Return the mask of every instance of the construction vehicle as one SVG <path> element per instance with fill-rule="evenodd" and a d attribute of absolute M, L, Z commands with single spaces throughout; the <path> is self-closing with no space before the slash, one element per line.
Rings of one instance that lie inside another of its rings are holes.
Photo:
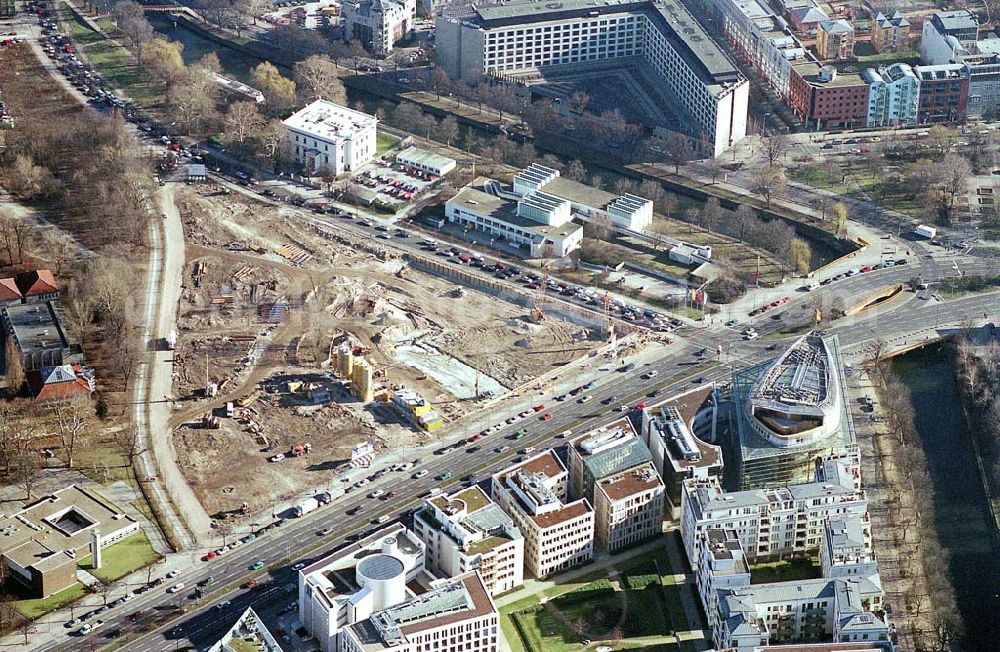
<path fill-rule="evenodd" d="M 297 444 L 292 446 L 290 452 L 290 456 L 297 457 L 305 454 L 311 451 L 312 447 L 310 443 L 307 443 L 299 445 Z"/>
<path fill-rule="evenodd" d="M 206 413 L 202 418 L 202 428 L 207 429 L 217 429 L 221 428 L 221 421 L 218 416 L 211 413 Z"/>
<path fill-rule="evenodd" d="M 175 350 L 177 342 L 177 335 L 176 330 L 171 330 L 168 334 L 165 339 L 166 348 L 169 350 Z"/>
<path fill-rule="evenodd" d="M 244 501 L 241 505 L 240 509 L 240 513 L 244 515 L 247 515 L 251 512 L 250 507 L 248 503 Z"/>

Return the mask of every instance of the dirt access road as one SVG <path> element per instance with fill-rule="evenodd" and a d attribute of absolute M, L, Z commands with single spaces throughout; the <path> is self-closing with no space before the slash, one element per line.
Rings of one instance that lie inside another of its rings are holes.
<path fill-rule="evenodd" d="M 143 468 L 157 479 L 149 484 L 162 505 L 180 546 L 187 548 L 196 540 L 202 540 L 211 534 L 211 520 L 187 483 L 178 466 L 168 424 L 170 417 L 173 353 L 158 346 L 175 327 L 177 307 L 184 265 L 184 238 L 179 213 L 175 204 L 173 184 L 162 187 L 158 197 L 161 209 L 166 218 L 153 226 L 152 254 L 147 282 L 147 299 L 143 336 L 153 350 L 146 360 L 147 366 L 137 380 L 135 419 L 146 447 L 156 465 L 151 468 L 149 453 L 142 456 Z M 151 472 L 153 468 L 158 469 L 158 475 Z"/>

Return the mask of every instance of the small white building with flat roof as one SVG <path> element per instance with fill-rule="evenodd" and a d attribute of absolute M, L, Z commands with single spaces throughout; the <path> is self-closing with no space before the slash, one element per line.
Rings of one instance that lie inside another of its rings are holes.
<path fill-rule="evenodd" d="M 411 146 L 398 153 L 395 159 L 397 163 L 422 172 L 440 177 L 445 175 L 454 170 L 457 164 L 455 160 L 426 150 Z"/>
<path fill-rule="evenodd" d="M 287 134 L 287 147 L 290 158 L 303 166 L 308 175 L 329 174 L 337 176 L 351 170 L 355 170 L 371 160 L 376 154 L 376 133 L 378 121 L 376 117 L 320 99 L 309 104 L 282 122 Z"/>

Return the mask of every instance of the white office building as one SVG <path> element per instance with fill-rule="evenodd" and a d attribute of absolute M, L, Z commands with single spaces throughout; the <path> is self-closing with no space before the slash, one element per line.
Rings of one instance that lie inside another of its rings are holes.
<path fill-rule="evenodd" d="M 419 579 L 428 584 L 435 579 L 425 572 L 425 545 L 417 536 L 397 522 L 354 543 L 349 544 L 299 571 L 299 618 L 306 630 L 317 639 L 323 652 L 331 652 L 337 649 L 338 636 L 345 627 L 368 619 L 373 613 L 402 603 L 414 595 L 408 584 Z"/>
<path fill-rule="evenodd" d="M 879 128 L 901 126 L 911 126 L 917 124 L 920 99 L 920 80 L 910 65 L 903 63 L 894 63 L 887 67 L 873 68 L 866 69 L 860 74 L 869 87 L 867 118 L 866 126 Z"/>
<path fill-rule="evenodd" d="M 413 34 L 416 15 L 416 0 L 344 0 L 341 4 L 341 18 L 344 38 L 347 42 L 358 40 L 366 48 L 378 55 L 384 55 L 391 52 L 396 42 Z"/>
<path fill-rule="evenodd" d="M 542 578 L 590 560 L 593 555 L 594 531 L 594 514 L 587 499 L 567 501 L 568 472 L 551 449 L 535 455 L 520 463 L 505 469 L 492 476 L 492 496 L 506 513 L 510 515 L 525 539 L 525 568 L 535 578 Z"/>
<path fill-rule="evenodd" d="M 304 167 L 308 175 L 328 174 L 336 176 L 361 167 L 375 156 L 377 145 L 376 129 L 378 120 L 373 116 L 344 107 L 325 100 L 316 100 L 292 115 L 282 123 L 287 133 L 287 147 L 290 158 Z"/>
<path fill-rule="evenodd" d="M 692 132 L 708 143 L 706 154 L 716 156 L 745 137 L 750 85 L 724 53 L 680 2 L 658 2 L 647 0 L 608 0 L 597 4 L 587 0 L 565 0 L 559 3 L 523 2 L 474 8 L 473 17 L 437 19 L 437 63 L 451 76 L 474 82 L 487 76 L 628 57 L 639 57 L 657 74 L 669 93 L 677 98 L 678 107 L 691 122 Z"/>
<path fill-rule="evenodd" d="M 748 560 L 817 552 L 822 544 L 826 519 L 866 518 L 867 506 L 866 494 L 860 485 L 860 462 L 856 454 L 825 458 L 817 462 L 815 482 L 778 488 L 724 492 L 717 477 L 685 481 L 682 494 L 681 533 L 690 564 L 694 570 L 698 557 L 698 541 L 708 529 L 728 529 L 737 533 Z"/>
<path fill-rule="evenodd" d="M 427 565 L 441 576 L 454 577 L 473 570 L 478 571 L 491 595 L 499 595 L 523 585 L 524 539 L 511 518 L 483 492 L 479 485 L 424 500 L 423 508 L 414 515 L 413 530 L 425 544 Z"/>
<path fill-rule="evenodd" d="M 345 628 L 336 648 L 338 652 L 466 652 L 497 652 L 499 648 L 498 611 L 478 572 L 473 572 L 441 582 L 426 592 L 413 596 L 398 604 L 376 612 L 367 619 Z"/>
<path fill-rule="evenodd" d="M 534 192 L 520 197 L 502 187 L 499 181 L 480 176 L 446 202 L 445 213 L 447 221 L 487 233 L 496 240 L 523 250 L 526 256 L 533 258 L 547 258 L 562 257 L 581 247 L 584 227 L 572 221 L 571 206 L 569 202 L 544 192 Z"/>

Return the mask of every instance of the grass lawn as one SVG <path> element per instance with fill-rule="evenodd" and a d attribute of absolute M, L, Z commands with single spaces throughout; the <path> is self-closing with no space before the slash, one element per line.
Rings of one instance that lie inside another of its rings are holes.
<path fill-rule="evenodd" d="M 146 78 L 140 73 L 128 50 L 114 40 L 107 39 L 76 20 L 75 16 L 65 7 L 62 14 L 62 23 L 67 26 L 80 47 L 80 53 L 110 82 L 127 96 L 145 107 L 158 106 L 164 102 L 165 90 L 163 86 Z"/>
<path fill-rule="evenodd" d="M 822 572 L 818 556 L 758 564 L 750 566 L 752 584 L 759 584 L 819 578 Z"/>
<path fill-rule="evenodd" d="M 89 555 L 81 560 L 81 567 L 100 579 L 106 582 L 114 581 L 159 559 L 159 554 L 152 548 L 144 531 L 140 531 L 124 540 L 105 548 L 103 552 L 103 564 L 101 569 L 93 569 L 89 567 L 90 561 Z"/>
<path fill-rule="evenodd" d="M 566 652 L 582 649 L 581 639 L 596 641 L 609 640 L 615 628 L 620 628 L 622 649 L 650 649 L 675 650 L 676 644 L 654 645 L 661 637 L 673 636 L 673 625 L 684 632 L 688 627 L 679 596 L 680 587 L 674 584 L 668 557 L 664 549 L 635 558 L 615 567 L 617 574 L 608 577 L 608 569 L 601 570 L 570 583 L 554 587 L 544 592 L 547 602 L 540 605 L 536 597 L 531 597 L 501 608 L 501 627 L 514 652 Z M 643 644 L 642 638 L 650 638 L 649 643 Z M 659 576 L 657 568 L 665 575 Z"/>
<path fill-rule="evenodd" d="M 47 598 L 22 600 L 13 602 L 15 609 L 25 616 L 31 618 L 35 618 L 58 608 L 83 596 L 85 592 L 82 584 L 78 583 Z"/>
<path fill-rule="evenodd" d="M 377 140 L 376 157 L 381 156 L 386 152 L 394 147 L 399 141 L 396 137 L 390 135 L 382 132 L 377 132 Z"/>
<path fill-rule="evenodd" d="M 682 279 L 686 278 L 691 269 L 689 266 L 682 264 L 670 259 L 668 252 L 663 252 L 651 261 L 651 266 L 663 272 Z"/>

